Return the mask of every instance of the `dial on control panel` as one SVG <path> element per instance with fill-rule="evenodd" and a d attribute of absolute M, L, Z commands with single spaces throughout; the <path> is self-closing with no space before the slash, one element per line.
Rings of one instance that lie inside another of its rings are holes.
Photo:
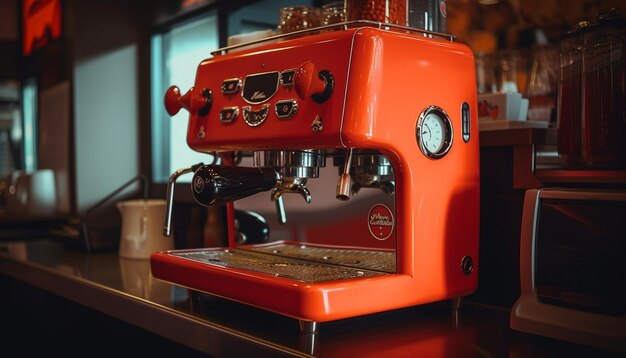
<path fill-rule="evenodd" d="M 269 112 L 269 104 L 264 104 L 260 110 L 253 110 L 250 106 L 246 106 L 242 108 L 243 112 L 243 119 L 249 126 L 254 127 L 258 126 L 264 122 Z"/>
<path fill-rule="evenodd" d="M 280 78 L 279 80 L 281 85 L 285 87 L 289 87 L 293 86 L 294 78 L 294 77 L 296 70 L 291 69 L 293 70 L 286 70 L 281 72 L 280 74 Z"/>
<path fill-rule="evenodd" d="M 220 110 L 219 116 L 220 122 L 225 123 L 231 123 L 235 121 L 238 118 L 239 114 L 239 108 L 237 107 L 227 107 Z"/>
<path fill-rule="evenodd" d="M 277 117 L 281 119 L 287 119 L 293 117 L 297 111 L 298 107 L 298 103 L 294 100 L 285 100 L 279 101 L 275 104 L 275 112 Z"/>
<path fill-rule="evenodd" d="M 241 87 L 242 81 L 238 78 L 234 78 L 232 79 L 228 79 L 223 81 L 221 88 L 222 94 L 227 95 L 232 95 L 238 93 Z"/>

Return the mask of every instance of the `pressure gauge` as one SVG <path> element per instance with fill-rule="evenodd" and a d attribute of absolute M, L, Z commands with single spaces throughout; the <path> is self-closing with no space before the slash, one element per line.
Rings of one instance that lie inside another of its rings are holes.
<path fill-rule="evenodd" d="M 452 144 L 453 134 L 452 125 L 450 119 L 443 109 L 436 106 L 430 106 L 423 110 L 418 119 L 416 127 L 416 136 L 419 147 L 423 154 L 432 159 L 438 159 L 444 156 L 449 150 Z"/>

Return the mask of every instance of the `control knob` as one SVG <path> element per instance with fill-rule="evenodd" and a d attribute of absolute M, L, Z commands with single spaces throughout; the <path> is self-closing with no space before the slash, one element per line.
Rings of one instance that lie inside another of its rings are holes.
<path fill-rule="evenodd" d="M 334 79 L 331 73 L 327 70 L 322 70 L 317 72 L 316 67 L 313 62 L 307 61 L 300 66 L 296 71 L 294 75 L 294 85 L 296 92 L 301 99 L 305 100 L 309 97 L 316 103 L 323 103 L 329 98 L 332 93 L 334 86 Z"/>
<path fill-rule="evenodd" d="M 196 114 L 202 116 L 207 115 L 213 102 L 212 92 L 207 87 L 197 91 L 194 87 L 190 88 L 188 92 L 181 96 L 180 89 L 176 86 L 170 86 L 165 94 L 164 100 L 166 111 L 172 116 L 179 112 L 180 108 L 185 108 L 192 114 Z"/>

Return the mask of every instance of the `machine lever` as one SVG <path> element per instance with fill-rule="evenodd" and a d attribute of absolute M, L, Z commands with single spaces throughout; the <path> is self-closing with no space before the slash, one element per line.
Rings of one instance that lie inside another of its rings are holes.
<path fill-rule="evenodd" d="M 207 206 L 229 202 L 247 197 L 262 191 L 266 191 L 274 188 L 278 180 L 278 174 L 274 169 L 266 167 L 261 168 L 249 167 L 236 167 L 209 165 L 204 165 L 195 171 L 192 181 L 192 193 L 195 199 L 199 204 Z"/>

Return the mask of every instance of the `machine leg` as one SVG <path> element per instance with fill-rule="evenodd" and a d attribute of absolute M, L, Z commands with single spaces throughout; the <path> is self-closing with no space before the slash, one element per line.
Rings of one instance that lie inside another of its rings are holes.
<path fill-rule="evenodd" d="M 459 315 L 462 297 L 457 297 L 452 299 L 451 300 L 451 304 L 452 312 L 454 327 L 458 329 L 460 324 L 459 319 L 460 321 Z"/>
<path fill-rule="evenodd" d="M 313 321 L 306 321 L 300 320 L 299 323 L 300 328 L 300 332 L 303 334 L 315 334 L 319 332 L 319 322 Z"/>
<path fill-rule="evenodd" d="M 462 297 L 458 297 L 451 299 L 451 304 L 452 310 L 457 311 L 459 311 L 461 306 Z"/>
<path fill-rule="evenodd" d="M 318 342 L 319 322 L 311 321 L 305 321 L 299 320 L 300 332 L 300 344 L 303 350 L 305 350 L 309 355 L 315 355 L 317 348 Z"/>

